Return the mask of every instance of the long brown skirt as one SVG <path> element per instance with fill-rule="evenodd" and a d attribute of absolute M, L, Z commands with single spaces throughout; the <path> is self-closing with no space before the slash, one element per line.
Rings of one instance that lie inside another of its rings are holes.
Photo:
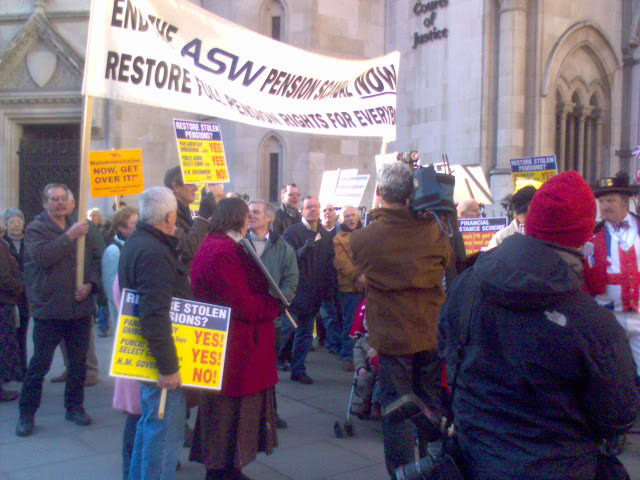
<path fill-rule="evenodd" d="M 277 435 L 275 425 L 275 388 L 270 388 L 257 393 L 241 397 L 229 397 L 219 394 L 203 394 L 198 413 L 190 456 L 190 460 L 205 464 L 207 469 L 240 469 L 254 460 L 259 452 L 272 453 L 277 444 Z"/>

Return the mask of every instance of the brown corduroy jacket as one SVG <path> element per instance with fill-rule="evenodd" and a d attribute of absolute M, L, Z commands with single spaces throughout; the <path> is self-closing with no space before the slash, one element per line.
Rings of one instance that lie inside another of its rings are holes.
<path fill-rule="evenodd" d="M 366 299 L 367 303 L 367 322 L 370 335 L 369 342 L 379 353 L 389 355 L 407 355 L 427 350 L 434 350 L 437 346 L 438 316 L 445 297 L 443 286 L 444 271 L 452 256 L 450 243 L 436 222 L 417 219 L 408 208 L 397 209 L 381 208 L 370 211 L 376 220 L 366 228 L 352 232 L 349 242 L 355 264 L 367 277 Z"/>

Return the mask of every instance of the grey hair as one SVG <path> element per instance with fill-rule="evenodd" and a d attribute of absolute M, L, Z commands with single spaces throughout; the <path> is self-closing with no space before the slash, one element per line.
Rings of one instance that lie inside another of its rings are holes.
<path fill-rule="evenodd" d="M 163 223 L 166 219 L 168 214 L 177 210 L 177 200 L 172 190 L 168 188 L 160 186 L 155 186 L 144 191 L 139 197 L 140 217 L 140 221 L 152 225 L 158 225 Z"/>
<path fill-rule="evenodd" d="M 5 211 L 4 216 L 4 220 L 8 222 L 8 220 L 15 216 L 20 217 L 24 222 L 25 218 L 23 213 L 20 209 L 14 208 L 10 208 Z"/>
<path fill-rule="evenodd" d="M 254 199 L 250 201 L 249 201 L 248 205 L 255 204 L 259 204 L 263 205 L 264 209 L 265 216 L 266 216 L 274 220 L 276 215 L 276 209 L 269 203 L 263 200 L 259 199 Z"/>
<path fill-rule="evenodd" d="M 379 174 L 379 184 L 378 186 L 380 195 L 385 201 L 393 203 L 406 203 L 409 199 L 413 191 L 412 171 L 408 165 L 400 162 L 393 162 L 393 163 L 385 165 Z"/>

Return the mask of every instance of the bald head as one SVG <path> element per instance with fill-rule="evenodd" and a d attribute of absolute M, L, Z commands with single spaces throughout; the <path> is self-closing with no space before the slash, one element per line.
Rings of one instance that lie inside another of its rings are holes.
<path fill-rule="evenodd" d="M 457 210 L 459 218 L 480 218 L 481 214 L 480 206 L 478 202 L 472 199 L 468 199 L 463 201 L 458 204 Z"/>
<path fill-rule="evenodd" d="M 358 211 L 352 206 L 348 206 L 343 209 L 343 222 L 346 226 L 352 230 L 354 230 L 358 227 L 359 217 Z"/>

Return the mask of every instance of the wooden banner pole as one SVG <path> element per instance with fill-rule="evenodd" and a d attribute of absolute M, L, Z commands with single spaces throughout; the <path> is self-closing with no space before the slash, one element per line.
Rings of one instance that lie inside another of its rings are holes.
<path fill-rule="evenodd" d="M 90 96 L 85 96 L 84 99 L 80 165 L 80 176 L 78 198 L 78 220 L 85 219 L 88 202 L 89 178 L 90 180 L 89 165 L 89 159 L 91 139 L 91 131 L 94 98 Z M 84 284 L 84 272 L 85 240 L 86 236 L 82 236 L 77 240 L 76 263 L 76 286 L 78 288 Z"/>
<path fill-rule="evenodd" d="M 377 177 L 378 173 L 377 171 L 375 172 L 376 180 L 375 185 L 376 191 L 374 191 L 372 208 L 377 208 L 379 203 L 379 198 L 376 194 L 377 188 Z M 381 146 L 380 155 L 386 154 L 387 153 L 388 143 L 387 141 L 383 139 Z"/>
<path fill-rule="evenodd" d="M 161 392 L 160 405 L 159 403 L 158 418 L 159 420 L 163 420 L 165 413 L 167 396 L 168 390 L 164 387 Z"/>

